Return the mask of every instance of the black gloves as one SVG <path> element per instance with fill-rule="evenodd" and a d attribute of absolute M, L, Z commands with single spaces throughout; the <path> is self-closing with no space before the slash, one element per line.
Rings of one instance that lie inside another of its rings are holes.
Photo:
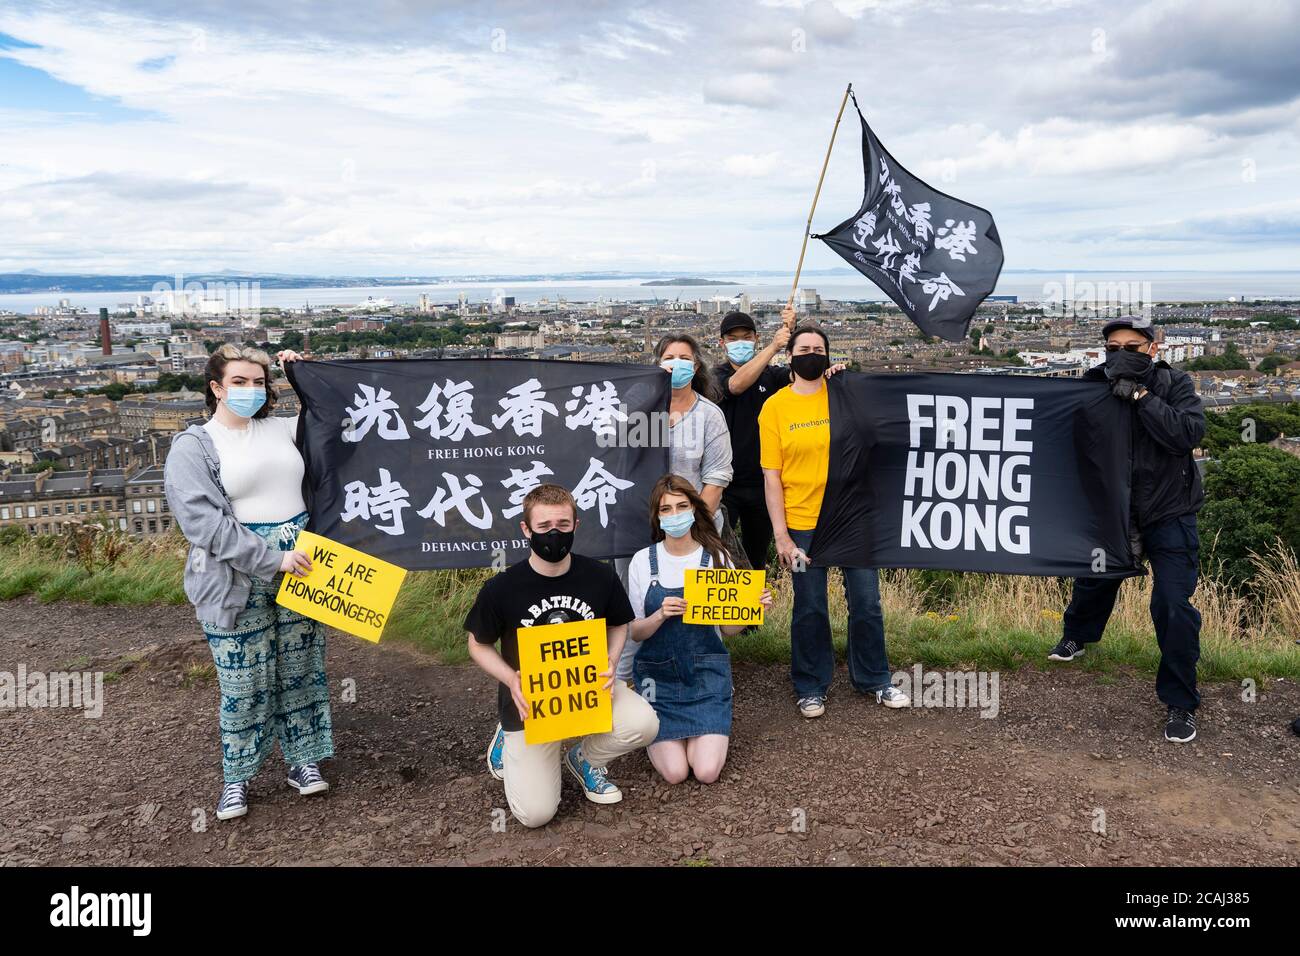
<path fill-rule="evenodd" d="M 1105 365 L 1105 373 L 1110 383 L 1112 393 L 1115 397 L 1130 401 L 1140 385 L 1148 388 L 1155 378 L 1155 366 L 1150 356 L 1140 352 L 1132 352 L 1125 349 L 1108 352 Z"/>

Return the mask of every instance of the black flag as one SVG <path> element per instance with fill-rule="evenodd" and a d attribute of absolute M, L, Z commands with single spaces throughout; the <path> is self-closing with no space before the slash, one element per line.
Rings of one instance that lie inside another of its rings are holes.
<path fill-rule="evenodd" d="M 519 530 L 524 495 L 541 482 L 560 484 L 574 493 L 580 517 L 574 551 L 595 558 L 626 556 L 649 544 L 648 494 L 655 481 L 668 471 L 670 378 L 659 367 L 608 363 L 503 359 L 407 360 L 292 362 L 286 370 L 302 404 L 298 435 L 306 467 L 303 492 L 312 516 L 306 529 L 411 570 L 497 566 L 499 570 L 528 554 L 528 542 Z"/>
<path fill-rule="evenodd" d="M 866 375 L 844 371 L 828 380 L 831 444 L 826 490 L 809 555 L 813 562 L 827 566 L 917 568 L 1068 577 L 1126 577 L 1140 573 L 1129 540 L 1131 410 L 1101 383 L 1030 376 L 941 374 Z"/>
<path fill-rule="evenodd" d="M 971 319 L 981 301 L 994 290 L 1004 259 L 997 228 L 989 211 L 954 198 L 929 186 L 902 167 L 885 149 L 869 127 L 854 97 L 862 127 L 865 191 L 861 209 L 828 233 L 815 235 L 879 287 L 925 332 L 951 341 L 965 340 Z"/>

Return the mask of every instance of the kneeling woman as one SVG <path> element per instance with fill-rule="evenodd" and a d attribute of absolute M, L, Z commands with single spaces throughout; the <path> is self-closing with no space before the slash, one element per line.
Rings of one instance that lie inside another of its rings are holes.
<path fill-rule="evenodd" d="M 659 719 L 659 734 L 647 749 L 651 763 L 668 783 L 681 783 L 692 771 L 700 783 L 716 782 L 726 761 L 732 714 L 732 681 L 729 655 L 716 626 L 684 623 L 684 581 L 687 568 L 734 566 L 713 522 L 711 510 L 688 479 L 668 474 L 658 481 L 650 493 L 652 540 L 656 543 L 634 555 L 628 571 L 628 592 L 637 619 L 630 624 L 629 635 L 641 644 L 632 666 L 635 689 L 650 701 Z M 742 632 L 744 625 L 722 627 L 720 632 L 728 637 Z M 761 600 L 765 607 L 771 603 L 771 593 L 765 590 Z"/>
<path fill-rule="evenodd" d="M 174 438 L 165 466 L 165 494 L 179 526 L 191 545 L 184 573 L 184 590 L 194 605 L 215 662 L 221 695 L 219 720 L 225 785 L 216 812 L 221 821 L 246 814 L 248 784 L 278 740 L 288 768 L 288 784 L 303 796 L 327 790 L 316 762 L 333 755 L 332 726 L 325 666 L 325 626 L 276 604 L 282 571 L 304 576 L 310 569 L 310 557 L 293 546 L 308 517 L 301 491 L 305 464 L 295 443 L 296 418 L 268 417 L 273 402 L 268 355 L 260 350 L 224 344 L 213 353 L 206 367 L 206 403 L 211 416 L 204 425 L 193 425 Z M 278 356 L 282 362 L 299 358 L 287 350 Z"/>

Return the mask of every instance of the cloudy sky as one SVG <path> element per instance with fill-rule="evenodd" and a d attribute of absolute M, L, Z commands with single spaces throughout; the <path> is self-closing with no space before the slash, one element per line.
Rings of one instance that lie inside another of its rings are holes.
<path fill-rule="evenodd" d="M 318 274 L 418 275 L 588 270 L 792 270 L 811 197 L 844 85 L 851 81 L 869 121 L 898 160 L 934 185 L 992 210 L 1005 243 L 1007 269 L 1300 269 L 1300 4 L 1283 0 L 812 0 L 718 0 L 714 2 L 470 2 L 249 0 L 4 2 L 0 11 L 0 271 L 162 272 L 231 269 Z M 813 230 L 830 227 L 856 210 L 862 191 L 860 137 L 851 104 L 840 131 Z M 814 242 L 809 268 L 843 264 Z"/>

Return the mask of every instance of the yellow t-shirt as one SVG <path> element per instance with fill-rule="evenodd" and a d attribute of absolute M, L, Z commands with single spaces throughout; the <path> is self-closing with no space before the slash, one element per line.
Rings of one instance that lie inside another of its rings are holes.
<path fill-rule="evenodd" d="M 780 469 L 783 490 L 787 527 L 794 530 L 811 530 L 816 526 L 828 473 L 830 442 L 830 429 L 827 385 L 823 379 L 821 390 L 811 395 L 799 395 L 789 385 L 765 401 L 759 414 L 760 462 L 762 469 Z"/>

